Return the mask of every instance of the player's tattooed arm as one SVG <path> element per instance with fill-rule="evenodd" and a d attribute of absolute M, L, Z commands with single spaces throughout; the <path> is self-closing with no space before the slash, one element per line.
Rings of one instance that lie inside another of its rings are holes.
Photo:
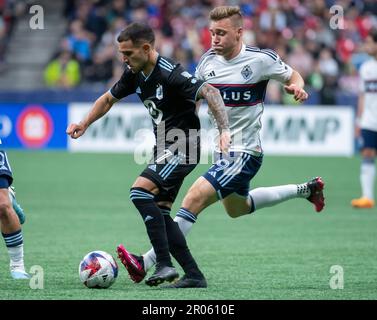
<path fill-rule="evenodd" d="M 200 100 L 202 98 L 207 100 L 208 106 L 216 120 L 217 125 L 220 132 L 227 131 L 229 130 L 229 123 L 227 114 L 225 110 L 225 106 L 219 90 L 206 82 L 201 88 L 198 96 Z"/>
<path fill-rule="evenodd" d="M 199 98 L 203 98 L 207 100 L 208 106 L 212 113 L 215 118 L 219 132 L 220 132 L 219 145 L 221 152 L 227 153 L 230 147 L 231 141 L 231 137 L 229 129 L 229 123 L 227 114 L 225 110 L 225 106 L 219 90 L 209 84 L 205 83 L 201 88 L 199 92 Z"/>

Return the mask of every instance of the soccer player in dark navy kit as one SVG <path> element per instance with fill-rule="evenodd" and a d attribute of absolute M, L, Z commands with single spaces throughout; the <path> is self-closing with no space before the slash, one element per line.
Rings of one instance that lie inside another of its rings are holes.
<path fill-rule="evenodd" d="M 106 114 L 115 102 L 133 93 L 137 93 L 152 117 L 156 143 L 154 150 L 153 160 L 136 180 L 130 191 L 130 197 L 144 220 L 149 238 L 156 254 L 156 270 L 146 281 L 147 285 L 154 286 L 166 281 L 172 281 L 179 277 L 171 261 L 169 251 L 182 267 L 185 273 L 177 287 L 207 287 L 206 280 L 199 269 L 188 248 L 184 237 L 178 226 L 169 215 L 170 210 L 184 179 L 197 165 L 200 154 L 200 140 L 198 134 L 200 123 L 196 110 L 195 102 L 200 99 L 206 99 L 210 109 L 213 113 L 218 125 L 220 135 L 219 146 L 222 151 L 227 152 L 230 142 L 230 136 L 227 116 L 222 98 L 218 90 L 206 83 L 193 77 L 178 64 L 168 58 L 160 56 L 154 48 L 154 33 L 149 26 L 134 22 L 118 35 L 119 49 L 127 66 L 120 80 L 107 92 L 98 99 L 85 119 L 78 124 L 71 124 L 66 131 L 75 140 L 83 134 L 89 125 Z M 118 255 L 127 268 L 125 261 L 132 259 L 121 244 L 117 248 Z M 139 283 L 144 277 L 144 271 L 140 269 L 140 277 L 135 273 L 133 280 Z"/>

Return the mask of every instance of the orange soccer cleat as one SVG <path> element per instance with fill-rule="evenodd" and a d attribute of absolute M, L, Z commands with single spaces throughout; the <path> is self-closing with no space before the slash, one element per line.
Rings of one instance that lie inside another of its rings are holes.
<path fill-rule="evenodd" d="M 354 199 L 351 202 L 352 207 L 357 208 L 372 208 L 376 205 L 375 204 L 374 200 L 370 199 L 366 197 L 360 197 L 362 198 Z"/>

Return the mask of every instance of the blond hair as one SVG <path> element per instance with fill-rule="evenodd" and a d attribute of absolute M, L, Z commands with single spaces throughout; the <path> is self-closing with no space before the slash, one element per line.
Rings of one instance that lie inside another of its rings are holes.
<path fill-rule="evenodd" d="M 241 10 L 239 6 L 220 6 L 215 8 L 209 13 L 210 20 L 214 21 L 218 21 L 226 18 L 230 18 L 233 22 L 235 25 L 236 23 L 238 27 L 242 27 L 242 15 Z"/>

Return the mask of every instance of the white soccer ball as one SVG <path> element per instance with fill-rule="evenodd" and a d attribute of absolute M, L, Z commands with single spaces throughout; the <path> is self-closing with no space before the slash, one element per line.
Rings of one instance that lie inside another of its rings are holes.
<path fill-rule="evenodd" d="M 79 265 L 79 276 L 81 281 L 86 287 L 91 288 L 107 288 L 111 286 L 115 281 L 117 277 L 118 273 L 118 266 L 116 262 L 112 256 L 106 252 L 102 251 L 92 251 L 87 254 L 82 260 Z"/>

